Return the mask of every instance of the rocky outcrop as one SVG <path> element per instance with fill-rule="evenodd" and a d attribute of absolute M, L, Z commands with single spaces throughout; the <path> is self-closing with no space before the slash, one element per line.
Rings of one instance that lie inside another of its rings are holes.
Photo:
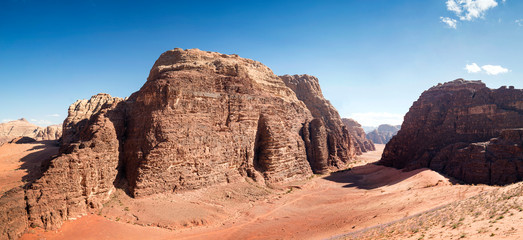
<path fill-rule="evenodd" d="M 86 119 L 68 117 L 63 124 L 67 127 L 64 132 L 64 136 L 68 135 L 67 143 L 62 145 L 59 156 L 51 160 L 50 166 L 40 179 L 34 182 L 26 192 L 28 214 L 30 223 L 35 226 L 39 226 L 48 229 L 57 229 L 67 219 L 74 219 L 96 209 L 100 208 L 114 190 L 119 167 L 119 159 L 124 128 L 123 110 L 118 99 L 114 99 L 107 95 L 103 95 L 103 99 L 112 101 L 103 101 L 95 95 L 87 104 L 100 104 L 99 112 L 91 112 L 91 115 L 85 114 Z M 70 115 L 75 113 L 73 109 L 80 104 L 76 102 L 70 109 Z M 74 131 L 74 136 L 69 135 Z"/>
<path fill-rule="evenodd" d="M 410 109 L 399 132 L 386 146 L 380 164 L 409 170 L 418 168 L 427 167 L 471 183 L 500 184 L 506 184 L 522 180 L 521 166 L 522 162 L 521 153 L 523 145 L 521 138 L 521 130 L 513 129 L 523 127 L 523 90 L 504 87 L 497 89 L 489 89 L 480 81 L 466 81 L 462 79 L 457 80 L 433 87 L 423 93 Z"/>
<path fill-rule="evenodd" d="M 468 144 L 464 143 L 456 143 L 447 146 L 437 153 L 430 163 L 430 167 L 434 170 L 447 173 L 449 175 L 454 176 L 468 183 L 480 184 L 479 183 L 498 185 L 517 182 L 523 180 L 523 128 L 521 129 L 508 129 L 501 132 L 500 136 L 485 142 L 472 143 Z"/>
<path fill-rule="evenodd" d="M 294 91 L 299 100 L 303 101 L 316 121 L 309 125 L 304 131 L 309 131 L 309 133 L 304 133 L 304 135 L 310 136 L 311 143 L 317 143 L 311 146 L 323 146 L 318 149 L 308 146 L 310 159 L 322 159 L 320 162 L 310 164 L 318 166 L 312 169 L 318 173 L 327 171 L 329 167 L 334 167 L 338 168 L 343 166 L 352 158 L 357 154 L 362 152 L 355 147 L 355 142 L 342 122 L 337 110 L 324 98 L 318 80 L 315 76 L 306 75 L 288 75 L 280 76 L 286 86 Z M 307 144 L 309 139 L 305 139 Z"/>
<path fill-rule="evenodd" d="M 0 198 L 0 239 L 18 239 L 26 230 L 28 226 L 28 218 L 26 208 L 26 203 L 24 199 L 24 190 L 20 187 L 16 187 L 4 193 Z"/>
<path fill-rule="evenodd" d="M 28 137 L 33 138 L 38 141 L 43 140 L 58 140 L 61 136 L 61 126 L 53 125 L 43 128 L 29 122 L 24 118 L 16 120 L 5 123 L 0 123 L 0 145 L 13 139 L 19 137 Z"/>
<path fill-rule="evenodd" d="M 35 139 L 39 141 L 42 140 L 59 140 L 62 135 L 62 126 L 60 125 L 51 125 L 44 128 L 40 128 L 36 134 Z"/>
<path fill-rule="evenodd" d="M 312 108 L 321 112 L 312 114 L 308 108 L 285 83 L 263 64 L 236 56 L 197 50 L 174 49 L 163 53 L 153 66 L 147 81 L 141 89 L 125 100 L 100 93 L 89 100 L 76 101 L 69 109 L 69 116 L 65 121 L 61 154 L 50 162 L 49 167 L 42 177 L 29 187 L 26 193 L 30 223 L 49 229 L 57 229 L 65 219 L 72 219 L 98 209 L 108 198 L 116 186 L 125 188 L 134 198 L 164 192 L 175 192 L 196 189 L 206 186 L 241 181 L 250 178 L 261 183 L 270 184 L 306 178 L 315 172 L 341 165 L 349 160 L 352 152 L 347 130 L 343 127 L 335 110 L 329 105 Z"/>
<path fill-rule="evenodd" d="M 356 121 L 352 119 L 348 118 L 342 118 L 342 121 L 355 141 L 357 148 L 359 148 L 361 152 L 375 151 L 376 149 L 374 144 L 371 140 L 367 139 L 365 132 L 361 125 Z"/>
<path fill-rule="evenodd" d="M 372 131 L 367 134 L 367 138 L 371 140 L 373 143 L 378 144 L 385 144 L 389 142 L 392 137 L 396 135 L 399 130 L 401 126 L 400 125 L 396 125 L 382 124 L 376 129 Z"/>
<path fill-rule="evenodd" d="M 80 133 L 88 126 L 90 118 L 99 113 L 104 109 L 109 107 L 122 101 L 124 99 L 116 97 L 111 97 L 109 94 L 101 93 L 91 97 L 89 100 L 78 100 L 71 105 L 68 110 L 68 115 L 63 124 L 62 145 L 69 145 L 70 143 L 79 141 Z"/>

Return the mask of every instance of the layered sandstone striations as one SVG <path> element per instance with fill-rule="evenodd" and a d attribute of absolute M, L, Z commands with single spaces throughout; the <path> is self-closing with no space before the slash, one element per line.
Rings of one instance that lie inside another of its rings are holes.
<path fill-rule="evenodd" d="M 39 141 L 42 140 L 57 140 L 61 137 L 62 131 L 62 127 L 58 125 L 51 125 L 47 127 L 43 128 L 29 122 L 24 118 L 4 123 L 0 123 L 0 145 L 11 140 L 15 138 L 22 137 L 29 137 Z"/>
<path fill-rule="evenodd" d="M 262 183 L 269 184 L 305 178 L 316 172 L 347 162 L 353 153 L 347 131 L 342 126 L 336 111 L 329 105 L 318 114 L 313 114 L 291 89 L 267 67 L 258 62 L 232 55 L 196 50 L 176 49 L 163 53 L 153 66 L 147 81 L 141 89 L 125 100 L 100 93 L 89 100 L 78 101 L 69 108 L 69 115 L 64 124 L 63 142 L 60 155 L 51 161 L 48 170 L 26 191 L 30 223 L 50 229 L 57 229 L 64 220 L 74 218 L 96 210 L 107 200 L 116 185 L 125 188 L 133 196 L 138 197 L 163 192 L 174 192 L 195 189 L 210 185 L 241 181 L 247 177 Z M 340 124 L 333 129 L 330 124 L 336 117 Z"/>
<path fill-rule="evenodd" d="M 523 174 L 522 162 L 523 142 L 521 136 L 522 131 L 517 129 L 523 127 L 523 90 L 503 87 L 496 89 L 489 89 L 480 81 L 466 81 L 462 79 L 457 80 L 433 87 L 423 93 L 410 109 L 399 132 L 387 145 L 380 163 L 387 166 L 410 169 L 428 167 L 470 183 L 505 184 L 522 180 Z"/>
<path fill-rule="evenodd" d="M 317 78 L 309 75 L 285 75 L 280 77 L 287 86 L 295 92 L 298 99 L 304 102 L 314 118 L 311 124 L 310 124 L 303 129 L 303 134 L 306 144 L 311 147 L 307 147 L 309 159 L 314 159 L 318 162 L 311 162 L 314 172 L 326 172 L 328 168 L 333 166 L 337 168 L 341 167 L 357 154 L 361 154 L 361 150 L 356 147 L 354 139 L 351 137 L 347 128 L 343 123 L 336 109 L 324 98 Z"/>
<path fill-rule="evenodd" d="M 375 151 L 376 149 L 374 144 L 371 140 L 367 139 L 365 132 L 361 125 L 356 121 L 352 119 L 348 118 L 342 118 L 342 121 L 347 128 L 349 132 L 353 137 L 357 145 L 361 152 Z"/>
<path fill-rule="evenodd" d="M 366 135 L 368 139 L 369 139 L 376 144 L 385 144 L 389 142 L 392 137 L 396 135 L 399 130 L 401 126 L 400 125 L 396 125 L 382 124 L 376 129 L 370 132 Z"/>

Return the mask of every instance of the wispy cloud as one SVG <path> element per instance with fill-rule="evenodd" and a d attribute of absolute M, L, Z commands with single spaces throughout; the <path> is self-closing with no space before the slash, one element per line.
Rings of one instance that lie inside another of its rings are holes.
<path fill-rule="evenodd" d="M 30 119 L 30 123 L 31 122 L 37 125 L 44 126 L 51 125 L 52 123 L 52 122 L 48 120 L 38 119 Z"/>
<path fill-rule="evenodd" d="M 471 63 L 473 64 L 467 64 L 465 68 L 468 72 L 469 73 L 474 73 L 481 72 L 481 68 L 475 63 Z"/>
<path fill-rule="evenodd" d="M 446 3 L 447 10 L 455 14 L 457 18 L 462 21 L 471 21 L 478 18 L 483 18 L 488 10 L 498 6 L 498 2 L 495 0 L 447 0 Z M 455 29 L 457 24 L 457 20 L 447 17 L 440 17 L 441 21 L 451 27 Z"/>
<path fill-rule="evenodd" d="M 481 68 L 489 75 L 496 75 L 509 72 L 510 70 L 499 65 L 485 65 Z"/>
<path fill-rule="evenodd" d="M 523 26 L 523 19 L 519 19 L 515 20 L 515 23 L 519 26 Z"/>
<path fill-rule="evenodd" d="M 510 70 L 499 65 L 489 65 L 491 64 L 481 66 L 481 67 L 475 63 L 471 63 L 473 64 L 466 64 L 465 69 L 466 69 L 468 73 L 479 73 L 483 71 L 487 74 L 490 75 L 496 75 L 504 73 L 510 72 Z"/>
<path fill-rule="evenodd" d="M 2 119 L 1 122 L 4 123 L 11 121 L 13 121 L 13 119 Z"/>
<path fill-rule="evenodd" d="M 377 126 L 383 124 L 387 124 L 398 125 L 402 123 L 403 121 L 403 115 L 401 114 L 392 113 L 384 112 L 365 112 L 361 113 L 352 113 L 349 117 L 359 122 L 361 125 L 366 126 Z"/>
<path fill-rule="evenodd" d="M 46 116 L 50 117 L 60 117 L 60 115 L 58 114 L 51 114 Z"/>
<path fill-rule="evenodd" d="M 456 29 L 457 25 L 457 20 L 453 19 L 449 17 L 440 17 L 441 21 L 442 22 L 446 24 L 451 28 L 452 28 Z"/>

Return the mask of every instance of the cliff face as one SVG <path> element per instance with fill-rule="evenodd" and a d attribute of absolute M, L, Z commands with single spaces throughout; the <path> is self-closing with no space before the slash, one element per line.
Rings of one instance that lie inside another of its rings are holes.
<path fill-rule="evenodd" d="M 371 140 L 367 139 L 365 132 L 361 125 L 356 121 L 352 119 L 348 118 L 343 118 L 342 121 L 347 128 L 352 137 L 354 138 L 357 148 L 359 148 L 361 152 L 376 151 L 375 146 L 373 142 Z"/>
<path fill-rule="evenodd" d="M 366 135 L 368 139 L 369 139 L 376 144 L 385 144 L 389 142 L 392 137 L 396 135 L 400 128 L 400 125 L 396 125 L 382 124 L 376 129 L 370 132 Z"/>
<path fill-rule="evenodd" d="M 361 150 L 356 147 L 354 139 L 350 135 L 346 127 L 342 122 L 337 110 L 331 105 L 329 101 L 324 98 L 317 77 L 306 75 L 285 75 L 280 77 L 287 86 L 295 92 L 298 99 L 304 102 L 315 120 L 308 128 L 308 134 L 312 143 L 316 142 L 319 144 L 311 144 L 318 146 L 326 146 L 327 152 L 322 152 L 322 149 L 309 148 L 308 154 L 315 157 L 308 157 L 320 160 L 312 165 L 318 165 L 314 172 L 324 172 L 330 167 L 341 167 L 357 154 L 361 154 Z"/>
<path fill-rule="evenodd" d="M 175 49 L 162 54 L 153 67 L 145 85 L 127 101 L 127 137 L 124 147 L 127 178 L 134 196 L 141 196 L 166 191 L 177 191 L 196 188 L 219 183 L 234 182 L 249 176 L 257 181 L 272 183 L 308 177 L 312 172 L 307 160 L 305 143 L 300 135 L 302 128 L 312 120 L 312 116 L 303 103 L 296 96 L 269 68 L 258 62 L 232 55 L 192 50 Z"/>
<path fill-rule="evenodd" d="M 163 53 L 153 66 L 147 81 L 140 90 L 125 100 L 104 94 L 95 95 L 89 100 L 76 101 L 69 109 L 69 115 L 64 124 L 63 142 L 60 155 L 52 160 L 48 169 L 26 192 L 30 223 L 48 229 L 57 229 L 65 219 L 72 219 L 100 208 L 117 186 L 124 188 L 133 196 L 138 197 L 163 192 L 174 192 L 199 188 L 215 184 L 243 181 L 246 177 L 262 183 L 270 184 L 305 178 L 316 172 L 342 165 L 347 162 L 354 153 L 347 130 L 342 125 L 337 113 L 330 104 L 317 107 L 320 112 L 312 114 L 307 107 L 285 83 L 268 68 L 259 62 L 230 55 L 193 49 L 189 50 L 174 49 Z"/>
<path fill-rule="evenodd" d="M 523 90 L 503 87 L 495 90 L 487 88 L 481 81 L 467 81 L 460 79 L 433 87 L 423 93 L 410 109 L 399 132 L 387 145 L 380 163 L 387 166 L 410 169 L 426 167 L 439 171 L 470 183 L 504 184 L 522 180 L 521 153 L 523 144 L 519 138 L 520 131 L 511 129 L 523 127 Z"/>

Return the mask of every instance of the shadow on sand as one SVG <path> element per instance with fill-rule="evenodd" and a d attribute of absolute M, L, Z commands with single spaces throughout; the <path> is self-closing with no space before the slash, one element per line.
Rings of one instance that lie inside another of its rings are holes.
<path fill-rule="evenodd" d="M 348 183 L 342 187 L 349 188 L 356 187 L 354 188 L 369 190 L 392 185 L 399 183 L 423 171 L 427 171 L 429 169 L 419 169 L 407 172 L 394 168 L 382 166 L 375 163 L 369 163 L 365 165 L 356 167 L 349 170 L 345 170 L 331 173 L 329 176 L 323 178 L 327 180 L 339 183 Z"/>
<path fill-rule="evenodd" d="M 45 140 L 43 141 L 33 142 L 33 144 L 39 144 L 28 150 L 28 151 L 41 150 L 36 152 L 28 154 L 28 155 L 20 159 L 20 161 L 22 164 L 19 169 L 25 170 L 28 173 L 22 177 L 22 181 L 27 184 L 29 184 L 40 178 L 47 168 L 49 164 L 51 159 L 58 154 L 59 146 L 57 140 Z"/>

